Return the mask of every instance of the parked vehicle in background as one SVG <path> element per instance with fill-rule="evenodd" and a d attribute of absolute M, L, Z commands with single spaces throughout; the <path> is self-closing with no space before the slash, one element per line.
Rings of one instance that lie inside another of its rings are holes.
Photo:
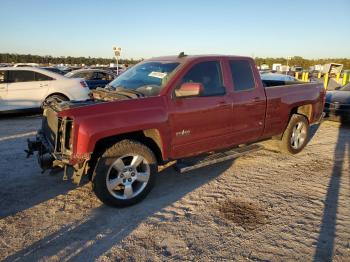
<path fill-rule="evenodd" d="M 116 74 L 119 75 L 126 71 L 128 68 L 129 67 L 121 66 L 117 67 L 115 66 L 111 66 L 107 69 L 112 71 Z"/>
<path fill-rule="evenodd" d="M 57 66 L 57 68 L 63 72 L 65 74 L 69 73 L 70 72 L 74 70 L 69 67 L 65 66 Z"/>
<path fill-rule="evenodd" d="M 331 75 L 331 76 L 335 76 L 336 74 L 341 73 L 343 68 L 343 64 L 335 63 L 330 63 L 323 65 L 322 72 L 323 74 L 327 74 L 327 73 Z"/>
<path fill-rule="evenodd" d="M 299 66 L 292 66 L 291 69 L 291 71 L 296 72 L 302 72 L 303 71 L 303 67 Z"/>
<path fill-rule="evenodd" d="M 274 85 L 278 86 L 280 85 L 295 84 L 300 81 L 299 80 L 292 76 L 283 74 L 273 73 L 260 73 L 261 77 L 261 81 L 262 80 L 264 85 L 270 86 Z"/>
<path fill-rule="evenodd" d="M 54 98 L 62 101 L 75 100 L 85 100 L 89 98 L 89 94 L 90 92 L 87 85 L 83 79 L 70 79 L 58 74 L 36 67 L 6 67 L 4 68 L 0 68 L 0 113 L 5 113 L 16 112 L 20 110 L 27 110 L 40 109 L 45 101 Z"/>
<path fill-rule="evenodd" d="M 299 153 L 308 142 L 309 125 L 316 123 L 322 118 L 325 93 L 323 85 L 318 83 L 288 82 L 277 81 L 280 85 L 273 84 L 272 80 L 262 81 L 253 59 L 245 57 L 227 56 L 187 56 L 182 53 L 178 56 L 163 57 L 146 60 L 131 68 L 110 83 L 107 88 L 92 91 L 94 100 L 77 103 L 58 103 L 54 100 L 45 107 L 42 127 L 35 141 L 28 141 L 28 154 L 38 151 L 39 162 L 44 169 L 55 166 L 74 167 L 73 181 L 78 184 L 82 176 L 88 173 L 93 185 L 93 189 L 98 198 L 106 204 L 114 206 L 128 206 L 142 200 L 152 188 L 159 165 L 172 160 L 179 160 L 177 167 L 182 172 L 226 160 L 260 148 L 252 143 L 274 137 L 279 140 L 281 151 L 291 154 Z M 215 151 L 222 152 L 198 164 L 187 164 L 185 159 Z M 223 153 L 222 150 L 235 148 L 235 153 Z M 245 147 L 237 147 L 244 144 L 249 145 Z"/>
<path fill-rule="evenodd" d="M 56 67 L 40 67 L 43 69 L 56 73 L 62 75 L 66 74 L 65 72 Z"/>
<path fill-rule="evenodd" d="M 325 112 L 327 117 L 328 117 L 332 120 L 335 120 L 343 122 L 349 122 L 350 120 L 350 83 L 348 83 L 348 84 L 336 90 L 328 91 L 327 90 L 326 97 L 326 101 L 324 111 Z"/>
<path fill-rule="evenodd" d="M 14 67 L 39 67 L 39 64 L 35 63 L 17 63 L 12 66 Z"/>
<path fill-rule="evenodd" d="M 98 87 L 104 87 L 118 76 L 114 73 L 114 72 L 106 70 L 98 69 L 81 69 L 79 70 L 75 70 L 68 73 L 65 76 L 69 78 L 84 78 L 87 84 L 90 89 L 95 89 Z"/>

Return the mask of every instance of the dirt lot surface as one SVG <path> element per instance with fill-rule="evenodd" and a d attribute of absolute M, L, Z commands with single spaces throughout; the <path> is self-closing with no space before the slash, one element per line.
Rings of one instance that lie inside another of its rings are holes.
<path fill-rule="evenodd" d="M 295 156 L 287 156 L 274 151 L 273 142 L 264 143 L 267 149 L 252 154 L 233 161 L 179 175 L 170 167 L 160 173 L 155 187 L 146 200 L 132 207 L 121 209 L 114 209 L 102 205 L 91 192 L 89 182 L 77 188 L 67 181 L 62 181 L 62 173 L 41 173 L 34 157 L 26 159 L 24 151 L 26 139 L 33 136 L 40 123 L 39 116 L 18 116 L 0 120 L 0 261 L 155 261 L 174 260 L 219 261 L 231 260 L 244 261 L 350 261 L 350 129 L 333 122 L 324 122 L 318 129 L 316 134 L 303 152 Z"/>

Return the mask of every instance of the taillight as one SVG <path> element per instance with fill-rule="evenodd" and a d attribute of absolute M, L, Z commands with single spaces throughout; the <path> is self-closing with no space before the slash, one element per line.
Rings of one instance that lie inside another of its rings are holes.
<path fill-rule="evenodd" d="M 81 87 L 85 88 L 89 87 L 88 86 L 85 81 L 80 81 L 80 83 Z"/>

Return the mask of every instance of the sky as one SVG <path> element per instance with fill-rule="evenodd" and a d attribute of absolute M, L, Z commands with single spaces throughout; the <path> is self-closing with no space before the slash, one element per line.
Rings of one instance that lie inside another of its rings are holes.
<path fill-rule="evenodd" d="M 350 58 L 350 0 L 260 0 L 142 0 L 94 0 L 0 0 L 0 53 L 30 54 L 60 56 L 113 57 L 112 46 L 122 47 L 121 57 L 135 59 L 177 54 L 182 51 L 188 54 L 222 54 L 243 55 L 257 57 L 277 57 L 300 56 L 307 58 Z"/>

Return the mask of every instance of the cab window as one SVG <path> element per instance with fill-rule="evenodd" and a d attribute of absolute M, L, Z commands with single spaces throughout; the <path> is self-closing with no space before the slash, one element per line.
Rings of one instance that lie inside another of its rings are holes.
<path fill-rule="evenodd" d="M 200 96 L 220 96 L 225 94 L 225 89 L 222 82 L 222 76 L 220 67 L 220 63 L 217 61 L 209 61 L 207 62 L 202 62 L 195 65 L 186 73 L 182 79 L 181 83 L 178 88 L 185 83 L 201 83 L 204 89 Z"/>
<path fill-rule="evenodd" d="M 255 88 L 255 84 L 252 69 L 250 64 L 249 61 L 245 60 L 233 60 L 229 62 L 229 63 L 231 71 L 232 80 L 234 85 L 234 91 L 243 91 L 250 90 Z"/>

